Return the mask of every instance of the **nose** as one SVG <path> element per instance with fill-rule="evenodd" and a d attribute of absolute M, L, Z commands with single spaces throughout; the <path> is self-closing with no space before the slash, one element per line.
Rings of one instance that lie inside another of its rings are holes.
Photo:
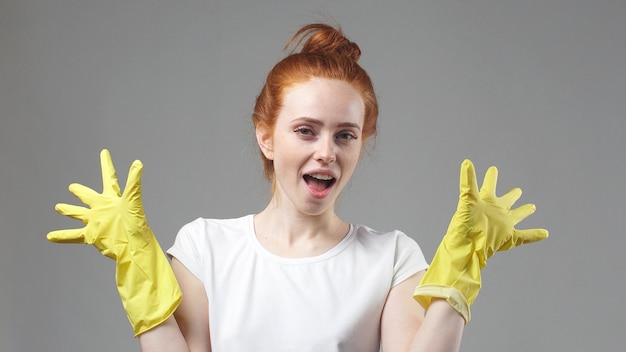
<path fill-rule="evenodd" d="M 335 145 L 332 137 L 322 137 L 324 138 L 319 138 L 316 149 L 315 154 L 315 158 L 316 160 L 326 164 L 336 161 L 336 156 L 337 154 L 335 149 Z"/>

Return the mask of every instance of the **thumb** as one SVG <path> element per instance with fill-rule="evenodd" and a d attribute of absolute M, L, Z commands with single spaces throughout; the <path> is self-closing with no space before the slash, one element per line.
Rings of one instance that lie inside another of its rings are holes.
<path fill-rule="evenodd" d="M 544 229 L 527 229 L 519 230 L 515 229 L 512 236 L 496 250 L 499 251 L 505 251 L 510 249 L 521 245 L 526 244 L 537 242 L 546 239 L 549 235 L 548 231 Z"/>
<path fill-rule="evenodd" d="M 537 242 L 546 239 L 549 235 L 548 230 L 544 229 L 524 229 L 522 230 L 515 230 L 513 236 L 513 241 L 520 245 L 530 243 Z"/>

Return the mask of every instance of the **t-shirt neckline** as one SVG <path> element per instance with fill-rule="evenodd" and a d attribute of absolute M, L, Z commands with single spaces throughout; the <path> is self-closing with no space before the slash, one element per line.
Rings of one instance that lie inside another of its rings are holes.
<path fill-rule="evenodd" d="M 254 226 L 254 214 L 247 215 L 248 229 L 248 236 L 257 252 L 267 259 L 284 264 L 304 264 L 318 262 L 327 260 L 339 254 L 352 242 L 355 237 L 355 227 L 353 224 L 349 224 L 350 227 L 348 232 L 340 242 L 326 252 L 315 256 L 292 258 L 279 256 L 271 252 L 264 247 L 257 238 Z"/>

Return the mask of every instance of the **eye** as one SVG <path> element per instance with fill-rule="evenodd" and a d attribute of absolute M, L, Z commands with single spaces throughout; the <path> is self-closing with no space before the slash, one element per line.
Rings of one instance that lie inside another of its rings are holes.
<path fill-rule="evenodd" d="M 303 127 L 298 127 L 294 129 L 294 132 L 302 136 L 313 136 L 314 134 L 313 130 L 312 129 L 308 127 L 302 126 Z"/>
<path fill-rule="evenodd" d="M 352 132 L 345 131 L 347 132 L 340 132 L 337 136 L 338 139 L 344 141 L 355 140 L 359 137 Z"/>

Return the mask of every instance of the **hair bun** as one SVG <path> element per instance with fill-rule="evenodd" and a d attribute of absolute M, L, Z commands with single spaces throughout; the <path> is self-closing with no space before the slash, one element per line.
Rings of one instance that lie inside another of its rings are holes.
<path fill-rule="evenodd" d="M 340 28 L 336 28 L 326 24 L 320 23 L 305 25 L 290 39 L 285 47 L 287 49 L 292 46 L 291 53 L 295 52 L 300 46 L 300 53 L 338 54 L 346 57 L 357 63 L 362 52 L 356 43 L 352 42 L 346 38 Z"/>

